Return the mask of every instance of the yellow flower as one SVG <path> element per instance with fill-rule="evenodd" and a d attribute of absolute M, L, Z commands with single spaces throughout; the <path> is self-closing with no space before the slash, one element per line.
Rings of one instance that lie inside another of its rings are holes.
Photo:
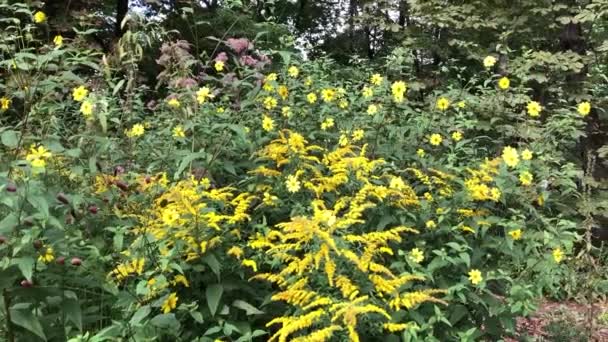
<path fill-rule="evenodd" d="M 134 124 L 131 129 L 127 132 L 127 136 L 132 137 L 137 137 L 141 136 L 145 133 L 145 129 L 143 125 L 141 124 Z"/>
<path fill-rule="evenodd" d="M 299 74 L 299 69 L 295 66 L 291 66 L 290 68 L 289 66 L 288 72 L 289 76 L 293 78 L 297 78 Z"/>
<path fill-rule="evenodd" d="M 523 234 L 521 229 L 518 229 L 510 231 L 508 233 L 514 241 L 515 240 L 520 240 Z"/>
<path fill-rule="evenodd" d="M 410 251 L 410 256 L 413 261 L 417 263 L 419 263 L 423 261 L 424 259 L 424 254 L 420 249 L 416 248 L 415 248 Z"/>
<path fill-rule="evenodd" d="M 264 99 L 263 104 L 266 109 L 271 110 L 277 106 L 277 100 L 274 98 L 269 96 Z"/>
<path fill-rule="evenodd" d="M 311 77 L 307 77 L 304 83 L 306 85 L 304 86 L 310 87 L 313 83 L 313 81 Z"/>
<path fill-rule="evenodd" d="M 434 146 L 436 146 L 440 145 L 443 140 L 440 134 L 434 133 L 436 134 L 432 134 L 429 140 L 430 144 Z"/>
<path fill-rule="evenodd" d="M 369 98 L 373 96 L 373 89 L 369 87 L 365 86 L 362 90 L 362 94 L 364 98 Z"/>
<path fill-rule="evenodd" d="M 244 253 L 243 249 L 237 246 L 232 246 L 227 252 L 227 254 L 236 257 L 237 259 L 241 259 Z"/>
<path fill-rule="evenodd" d="M 532 117 L 538 117 L 540 114 L 542 110 L 542 109 L 541 105 L 537 102 L 535 101 L 530 101 L 527 106 L 527 110 L 528 114 Z"/>
<path fill-rule="evenodd" d="M 369 115 L 373 115 L 377 113 L 378 111 L 378 106 L 374 104 L 370 104 L 367 109 L 367 114 Z"/>
<path fill-rule="evenodd" d="M 495 57 L 491 56 L 488 56 L 484 58 L 483 63 L 484 67 L 489 68 L 493 67 L 497 61 Z"/>
<path fill-rule="evenodd" d="M 283 100 L 287 99 L 288 95 L 289 95 L 289 91 L 286 85 L 281 85 L 278 87 L 278 91 L 277 91 L 279 95 Z"/>
<path fill-rule="evenodd" d="M 370 81 L 373 85 L 381 85 L 383 81 L 383 77 L 379 74 L 376 73 L 371 76 Z"/>
<path fill-rule="evenodd" d="M 218 107 L 216 111 L 218 112 L 216 113 L 223 113 L 225 112 L 225 108 L 223 107 Z"/>
<path fill-rule="evenodd" d="M 528 149 L 526 149 L 522 151 L 521 156 L 523 160 L 531 160 L 533 157 L 533 152 Z"/>
<path fill-rule="evenodd" d="M 322 130 L 326 130 L 330 128 L 334 127 L 335 123 L 333 118 L 326 118 L 322 124 L 321 123 L 321 128 Z"/>
<path fill-rule="evenodd" d="M 402 190 L 406 188 L 406 186 L 402 178 L 397 176 L 393 177 L 392 177 L 389 184 L 389 188 L 398 190 Z"/>
<path fill-rule="evenodd" d="M 314 93 L 309 93 L 307 96 L 307 101 L 312 104 L 316 102 L 317 100 L 317 95 Z"/>
<path fill-rule="evenodd" d="M 31 162 L 32 167 L 37 168 L 44 168 L 46 165 L 46 161 L 43 159 L 33 159 Z"/>
<path fill-rule="evenodd" d="M 39 146 L 37 147 L 33 145 L 30 147 L 30 151 L 26 157 L 26 160 L 41 159 L 46 159 L 52 157 L 52 154 L 43 146 Z"/>
<path fill-rule="evenodd" d="M 269 132 L 273 130 L 274 128 L 274 120 L 268 116 L 264 114 L 262 122 L 262 127 L 265 131 Z"/>
<path fill-rule="evenodd" d="M 216 61 L 214 65 L 215 70 L 218 72 L 220 72 L 224 70 L 224 67 L 225 65 L 223 61 Z"/>
<path fill-rule="evenodd" d="M 257 273 L 257 265 L 255 261 L 250 259 L 244 259 L 241 264 L 244 266 L 251 267 L 255 273 L 256 271 Z"/>
<path fill-rule="evenodd" d="M 587 116 L 590 112 L 591 108 L 591 104 L 589 102 L 585 101 L 578 104 L 577 110 L 580 115 L 584 117 L 585 116 Z"/>
<path fill-rule="evenodd" d="M 469 275 L 468 279 L 470 280 L 473 285 L 476 285 L 483 281 L 483 278 L 480 271 L 476 269 L 472 269 L 474 270 L 470 270 L 468 274 Z"/>
<path fill-rule="evenodd" d="M 265 192 L 264 194 L 263 203 L 268 206 L 274 206 L 278 200 L 278 197 L 270 194 L 271 193 Z"/>
<path fill-rule="evenodd" d="M 215 96 L 212 94 L 211 95 L 211 90 L 210 88 L 205 86 L 199 89 L 196 94 L 198 103 L 201 104 L 205 103 L 207 99 L 211 99 Z"/>
<path fill-rule="evenodd" d="M 40 261 L 46 263 L 52 262 L 54 259 L 54 251 L 52 247 L 47 247 L 44 254 L 41 254 L 38 259 Z"/>
<path fill-rule="evenodd" d="M 423 195 L 428 202 L 433 201 L 433 197 L 431 193 L 429 192 L 425 192 Z"/>
<path fill-rule="evenodd" d="M 453 131 L 452 136 L 451 134 L 453 140 L 457 142 L 461 140 L 463 137 L 462 133 L 458 131 L 454 132 Z"/>
<path fill-rule="evenodd" d="M 533 175 L 530 172 L 526 171 L 522 171 L 524 172 L 520 173 L 519 178 L 520 181 L 523 186 L 527 186 L 531 185 L 533 179 Z"/>
<path fill-rule="evenodd" d="M 395 81 L 391 86 L 391 90 L 394 100 L 399 103 L 403 101 L 404 100 L 404 96 L 407 89 L 405 82 L 401 81 Z"/>
<path fill-rule="evenodd" d="M 185 136 L 185 131 L 184 131 L 182 126 L 181 125 L 177 125 L 179 126 L 174 127 L 172 131 L 174 139 L 175 138 L 184 138 Z"/>
<path fill-rule="evenodd" d="M 45 13 L 41 11 L 37 11 L 34 15 L 34 22 L 37 23 L 41 23 L 46 21 L 47 17 Z"/>
<path fill-rule="evenodd" d="M 363 129 L 357 129 L 353 131 L 352 137 L 353 141 L 359 141 L 363 139 L 365 134 L 365 133 Z"/>
<path fill-rule="evenodd" d="M 553 258 L 556 263 L 560 263 L 563 259 L 564 255 L 563 251 L 559 247 L 555 249 L 554 249 L 552 253 Z"/>
<path fill-rule="evenodd" d="M 341 109 L 345 109 L 347 108 L 349 103 L 348 102 L 346 99 L 340 99 L 339 103 L 338 101 L 338 105 Z"/>
<path fill-rule="evenodd" d="M 517 166 L 519 162 L 519 158 L 518 153 L 516 149 L 509 146 L 503 148 L 502 154 L 502 158 L 505 163 L 506 164 L 511 167 L 513 167 Z"/>
<path fill-rule="evenodd" d="M 466 103 L 463 99 L 461 102 L 460 100 L 457 104 L 457 105 L 459 108 L 464 109 L 466 107 Z"/>
<path fill-rule="evenodd" d="M 177 108 L 179 108 L 181 105 L 180 101 L 176 98 L 172 98 L 168 100 L 167 103 L 170 107 Z"/>
<path fill-rule="evenodd" d="M 501 195 L 501 191 L 497 188 L 494 187 L 490 189 L 490 199 L 496 202 L 498 202 L 500 199 Z"/>
<path fill-rule="evenodd" d="M 63 45 L 63 37 L 60 35 L 56 35 L 53 40 L 53 42 L 55 45 L 55 46 L 59 47 Z"/>
<path fill-rule="evenodd" d="M 444 111 L 448 109 L 450 104 L 449 100 L 447 98 L 443 97 L 442 97 L 438 99 L 436 105 L 437 109 Z"/>
<path fill-rule="evenodd" d="M 264 80 L 264 83 L 272 82 L 277 80 L 278 76 L 276 73 L 271 73 L 267 75 Z"/>
<path fill-rule="evenodd" d="M 172 292 L 163 303 L 161 307 L 162 313 L 166 314 L 170 312 L 174 309 L 176 308 L 178 299 L 177 294 L 174 292 Z"/>
<path fill-rule="evenodd" d="M 321 92 L 322 100 L 323 98 L 324 102 L 330 102 L 334 100 L 335 96 L 335 90 L 330 88 L 326 88 L 328 89 L 323 89 Z"/>
<path fill-rule="evenodd" d="M 81 102 L 82 101 L 86 98 L 88 94 L 88 90 L 83 86 L 79 86 L 79 87 L 73 89 L 73 91 L 72 95 L 75 101 Z"/>
<path fill-rule="evenodd" d="M 288 191 L 292 193 L 295 193 L 299 191 L 301 187 L 301 184 L 296 175 L 289 175 L 286 182 L 285 183 Z"/>
<path fill-rule="evenodd" d="M 4 97 L 3 97 L 1 98 L 0 99 L 0 108 L 3 110 L 8 110 L 10 107 L 12 100 L 8 98 Z"/>
<path fill-rule="evenodd" d="M 436 228 L 436 223 L 432 220 L 428 220 L 425 224 L 426 228 L 431 229 L 432 229 Z"/>
<path fill-rule="evenodd" d="M 498 81 L 498 85 L 500 89 L 505 90 L 509 88 L 510 86 L 510 81 L 507 77 L 503 77 Z"/>
<path fill-rule="evenodd" d="M 418 156 L 422 158 L 423 157 L 425 156 L 425 151 L 422 149 L 418 149 L 416 152 Z"/>
<path fill-rule="evenodd" d="M 289 106 L 285 106 L 283 107 L 282 107 L 281 111 L 283 116 L 285 117 L 289 117 L 291 114 L 291 108 Z"/>
<path fill-rule="evenodd" d="M 338 144 L 343 147 L 347 145 L 348 145 L 348 136 L 345 134 L 341 134 L 339 138 Z"/>
<path fill-rule="evenodd" d="M 92 116 L 94 107 L 92 103 L 90 101 L 86 100 L 84 101 L 83 101 L 81 105 L 80 110 L 84 117 L 88 119 L 89 118 Z"/>
<path fill-rule="evenodd" d="M 181 284 L 186 287 L 189 287 L 189 283 L 185 276 L 180 274 L 176 275 L 173 280 L 173 285 Z"/>

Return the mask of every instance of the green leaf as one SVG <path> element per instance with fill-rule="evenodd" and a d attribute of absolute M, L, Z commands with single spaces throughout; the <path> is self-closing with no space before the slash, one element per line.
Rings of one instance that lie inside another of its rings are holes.
<path fill-rule="evenodd" d="M 27 198 L 28 202 L 42 214 L 45 219 L 46 219 L 50 216 L 48 203 L 44 197 L 39 195 L 38 196 L 34 195 L 36 196 L 30 196 Z"/>
<path fill-rule="evenodd" d="M 157 327 L 162 328 L 173 329 L 171 330 L 178 328 L 180 325 L 178 320 L 176 319 L 175 314 L 171 313 L 167 314 L 161 314 L 156 316 L 152 319 L 150 320 L 150 324 Z"/>
<path fill-rule="evenodd" d="M 219 280 L 220 272 L 220 264 L 216 257 L 212 254 L 210 254 L 204 257 L 203 256 L 203 261 L 207 264 L 216 275 Z"/>
<path fill-rule="evenodd" d="M 139 308 L 132 317 L 129 324 L 134 326 L 137 325 L 144 319 L 148 316 L 151 311 L 150 305 L 146 305 Z"/>
<path fill-rule="evenodd" d="M 82 313 L 80 305 L 78 299 L 70 298 L 66 298 L 63 302 L 63 308 L 65 313 L 68 320 L 75 324 L 79 331 L 82 331 Z"/>
<path fill-rule="evenodd" d="M 17 258 L 13 259 L 12 263 L 18 266 L 18 267 L 22 274 L 27 280 L 31 281 L 35 262 L 35 259 L 31 257 L 20 257 L 22 258 Z"/>
<path fill-rule="evenodd" d="M 223 286 L 220 284 L 213 284 L 215 285 L 210 285 L 206 290 L 206 297 L 208 306 L 211 313 L 211 315 L 215 315 L 215 313 L 219 304 L 223 291 Z"/>
<path fill-rule="evenodd" d="M 196 311 L 192 311 L 191 310 L 190 315 L 196 322 L 201 324 L 204 323 L 203 315 L 200 312 Z"/>
<path fill-rule="evenodd" d="M 47 340 L 42 327 L 38 319 L 30 310 L 24 309 L 15 309 L 11 308 L 10 310 L 12 323 L 21 327 L 31 332 L 46 341 Z"/>
<path fill-rule="evenodd" d="M 14 213 L 10 213 L 0 221 L 0 234 L 5 234 L 9 232 L 14 229 L 17 225 L 18 223 L 17 215 Z"/>
<path fill-rule="evenodd" d="M 13 148 L 17 147 L 19 139 L 19 137 L 18 132 L 11 130 L 7 130 L 9 131 L 5 131 L 0 135 L 0 139 L 3 145 L 7 146 L 5 147 Z"/>
<path fill-rule="evenodd" d="M 114 86 L 112 94 L 115 96 L 121 89 L 125 82 L 125 81 L 126 80 L 122 79 Z"/>
<path fill-rule="evenodd" d="M 195 153 L 192 153 L 183 158 L 177 170 L 174 175 L 174 179 L 178 179 L 183 171 L 188 167 L 190 163 L 196 159 L 203 158 L 206 156 L 206 152 L 199 152 Z"/>
<path fill-rule="evenodd" d="M 280 51 L 278 52 L 283 59 L 284 65 L 288 66 L 290 64 L 291 58 L 291 54 L 287 51 Z"/>
<path fill-rule="evenodd" d="M 246 312 L 246 315 L 250 315 L 263 314 L 264 312 L 256 308 L 252 305 L 242 300 L 235 300 L 232 304 L 233 306 L 243 310 Z"/>

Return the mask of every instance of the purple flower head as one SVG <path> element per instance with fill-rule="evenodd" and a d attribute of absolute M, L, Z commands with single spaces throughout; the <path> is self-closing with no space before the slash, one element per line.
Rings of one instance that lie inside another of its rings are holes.
<path fill-rule="evenodd" d="M 196 86 L 197 84 L 196 80 L 192 79 L 194 78 L 186 77 L 188 78 L 181 78 L 176 81 L 176 86 L 182 88 L 190 88 Z"/>
<path fill-rule="evenodd" d="M 225 52 L 221 52 L 216 56 L 215 61 L 219 61 L 226 62 L 228 59 L 228 57 L 226 53 Z"/>
<path fill-rule="evenodd" d="M 254 67 L 258 62 L 258 60 L 253 57 L 249 55 L 244 55 L 240 57 L 240 62 L 243 66 L 244 65 L 251 67 Z"/>
<path fill-rule="evenodd" d="M 235 53 L 240 54 L 249 49 L 253 49 L 253 43 L 252 43 L 246 38 L 230 38 L 227 40 L 227 44 Z"/>

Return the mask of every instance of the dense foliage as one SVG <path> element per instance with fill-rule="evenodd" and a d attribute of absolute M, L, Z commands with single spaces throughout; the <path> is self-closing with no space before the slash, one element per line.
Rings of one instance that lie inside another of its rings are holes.
<path fill-rule="evenodd" d="M 116 1 L 117 11 L 106 3 L 74 1 L 74 14 L 48 4 L 0 0 L 0 287 L 2 298 L 0 336 L 9 341 L 406 341 L 497 340 L 518 335 L 514 319 L 531 314 L 542 296 L 591 301 L 606 294 L 600 223 L 606 212 L 605 137 L 605 16 L 608 4 L 602 1 L 547 5 L 525 0 L 519 7 L 503 2 L 388 1 L 293 2 L 204 1 L 198 5 L 174 1 L 147 1 L 126 16 L 123 1 Z"/>

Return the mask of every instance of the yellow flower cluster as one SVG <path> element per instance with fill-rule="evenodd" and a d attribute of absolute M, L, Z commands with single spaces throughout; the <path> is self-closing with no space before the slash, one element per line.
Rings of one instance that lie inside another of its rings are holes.
<path fill-rule="evenodd" d="M 500 162 L 500 159 L 496 159 L 492 160 L 487 160 L 483 163 L 481 165 L 479 169 L 467 169 L 470 175 L 465 181 L 465 186 L 472 199 L 476 201 L 483 201 L 488 200 L 495 201 L 499 201 L 501 196 L 501 191 L 496 187 L 491 186 L 491 184 L 494 180 L 494 176 L 498 175 L 498 166 Z"/>
<path fill-rule="evenodd" d="M 252 279 L 268 281 L 278 286 L 279 290 L 270 298 L 274 301 L 281 301 L 295 307 L 294 314 L 273 319 L 267 326 L 282 325 L 268 341 L 308 341 L 325 340 L 337 333 L 344 334 L 352 341 L 359 341 L 357 327 L 359 316 L 370 316 L 385 320 L 384 330 L 399 331 L 405 329 L 406 323 L 390 322 L 391 312 L 404 308 L 409 309 L 425 302 L 445 303 L 434 296 L 446 292 L 441 290 L 404 291 L 404 285 L 425 279 L 421 275 L 406 273 L 397 274 L 382 263 L 382 256 L 395 254 L 391 245 L 402 242 L 404 233 L 418 234 L 416 229 L 400 226 L 380 231 L 362 231 L 359 227 L 366 223 L 365 216 L 379 206 L 405 208 L 419 205 L 418 197 L 410 185 L 400 176 L 378 172 L 385 161 L 366 157 L 366 146 L 359 148 L 350 144 L 330 150 L 310 144 L 298 133 L 286 130 L 279 132 L 279 138 L 271 142 L 258 153 L 267 163 L 252 172 L 263 177 L 262 181 L 271 183 L 277 178 L 281 178 L 285 169 L 296 167 L 299 171 L 287 177 L 287 187 L 290 192 L 300 191 L 300 181 L 310 199 L 309 214 L 296 216 L 285 222 L 278 223 L 268 231 L 251 238 L 248 244 L 251 249 L 260 251 L 275 264 L 281 265 L 277 271 L 257 273 Z M 412 253 L 418 263 L 424 259 L 420 250 Z M 438 170 L 430 179 L 441 181 Z M 323 279 L 325 286 L 318 286 L 319 279 Z M 379 182 L 386 178 L 385 186 Z M 365 288 L 369 295 L 362 295 Z"/>

